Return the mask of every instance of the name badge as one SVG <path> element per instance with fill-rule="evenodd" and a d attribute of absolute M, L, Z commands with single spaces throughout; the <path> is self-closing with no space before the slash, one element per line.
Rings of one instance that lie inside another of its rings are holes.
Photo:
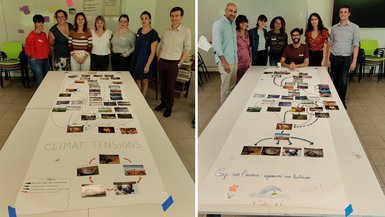
<path fill-rule="evenodd" d="M 276 41 L 277 39 L 274 37 L 271 38 L 272 41 Z"/>
<path fill-rule="evenodd" d="M 85 38 L 85 36 L 81 36 L 80 38 Z"/>
<path fill-rule="evenodd" d="M 39 39 L 38 38 L 38 42 L 43 43 L 43 40 Z"/>
<path fill-rule="evenodd" d="M 303 54 L 299 54 L 300 57 L 303 57 L 305 55 Z"/>

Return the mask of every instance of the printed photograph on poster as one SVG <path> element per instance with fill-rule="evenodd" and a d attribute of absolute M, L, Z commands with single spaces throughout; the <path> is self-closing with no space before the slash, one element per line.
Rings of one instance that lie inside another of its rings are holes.
<path fill-rule="evenodd" d="M 293 120 L 307 120 L 307 115 L 305 114 L 293 114 L 292 117 Z"/>
<path fill-rule="evenodd" d="M 98 132 L 101 133 L 115 133 L 115 131 L 114 127 L 98 127 Z"/>
<path fill-rule="evenodd" d="M 323 149 L 306 148 L 305 148 L 304 149 L 304 156 L 307 157 L 321 158 L 324 157 Z"/>
<path fill-rule="evenodd" d="M 81 189 L 81 194 L 82 198 L 95 197 L 106 197 L 107 193 L 105 184 L 82 184 Z"/>
<path fill-rule="evenodd" d="M 261 155 L 274 156 L 280 156 L 281 148 L 282 147 L 263 147 L 262 150 Z"/>
<path fill-rule="evenodd" d="M 136 165 L 123 165 L 124 173 L 127 176 L 137 176 L 146 175 L 146 172 L 143 165 L 138 165 L 134 164 Z"/>
<path fill-rule="evenodd" d="M 296 157 L 300 157 L 301 155 L 301 153 L 302 149 L 300 148 L 283 147 L 282 156 Z"/>
<path fill-rule="evenodd" d="M 52 112 L 66 112 L 67 108 L 68 107 L 53 107 Z"/>
<path fill-rule="evenodd" d="M 267 112 L 280 112 L 281 111 L 281 107 L 268 107 L 267 110 Z"/>
<path fill-rule="evenodd" d="M 86 176 L 99 175 L 99 170 L 98 166 L 83 166 L 85 167 L 81 167 L 77 168 L 77 176 Z"/>
<path fill-rule="evenodd" d="M 83 125 L 81 126 L 74 126 L 68 125 L 67 128 L 67 133 L 80 133 L 84 131 L 84 127 Z"/>
<path fill-rule="evenodd" d="M 125 195 L 134 194 L 138 194 L 138 190 L 136 184 L 136 182 L 115 182 L 113 183 L 114 187 L 114 190 L 116 195 Z"/>
<path fill-rule="evenodd" d="M 81 115 L 81 120 L 96 120 L 96 115 Z"/>
<path fill-rule="evenodd" d="M 330 118 L 330 117 L 329 113 L 325 112 L 316 112 L 315 115 L 316 118 Z"/>
<path fill-rule="evenodd" d="M 292 127 L 293 125 L 289 123 L 277 123 L 276 128 L 278 130 L 292 130 Z"/>
<path fill-rule="evenodd" d="M 138 134 L 138 132 L 136 128 L 120 128 L 121 134 Z"/>
<path fill-rule="evenodd" d="M 241 155 L 261 155 L 261 153 L 262 147 L 256 146 L 244 146 L 242 150 Z"/>
<path fill-rule="evenodd" d="M 262 108 L 257 106 L 255 107 L 249 107 L 247 108 L 247 112 L 260 112 Z"/>
<path fill-rule="evenodd" d="M 120 162 L 119 155 L 104 154 L 100 154 L 99 157 L 99 163 L 102 164 L 119 164 Z"/>

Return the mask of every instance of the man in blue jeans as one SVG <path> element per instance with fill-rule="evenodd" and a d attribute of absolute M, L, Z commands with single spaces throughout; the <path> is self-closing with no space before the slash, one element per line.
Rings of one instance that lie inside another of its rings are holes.
<path fill-rule="evenodd" d="M 358 54 L 360 37 L 359 30 L 359 26 L 349 21 L 350 11 L 350 7 L 346 5 L 342 5 L 339 9 L 339 13 L 340 21 L 332 27 L 330 36 L 329 41 L 328 61 L 328 65 L 331 66 L 331 74 L 334 85 L 336 88 L 339 96 L 346 109 L 345 101 L 349 72 L 349 71 L 353 71 L 356 67 L 357 58 Z"/>

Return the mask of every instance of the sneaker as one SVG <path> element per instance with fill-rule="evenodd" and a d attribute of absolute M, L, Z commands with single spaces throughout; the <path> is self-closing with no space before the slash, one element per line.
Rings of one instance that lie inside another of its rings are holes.
<path fill-rule="evenodd" d="M 160 104 L 159 105 L 155 107 L 155 111 L 160 111 L 166 108 L 166 105 L 162 103 Z"/>
<path fill-rule="evenodd" d="M 166 109 L 163 114 L 164 117 L 170 117 L 172 112 L 172 109 Z"/>

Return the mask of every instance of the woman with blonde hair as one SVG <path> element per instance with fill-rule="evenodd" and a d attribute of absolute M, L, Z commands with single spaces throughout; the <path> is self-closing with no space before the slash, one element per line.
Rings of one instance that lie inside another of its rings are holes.
<path fill-rule="evenodd" d="M 112 32 L 110 30 L 106 29 L 105 21 L 104 17 L 100 15 L 96 17 L 94 26 L 95 24 L 95 29 L 91 30 L 92 38 L 92 43 L 93 45 L 91 53 L 91 70 L 94 71 L 107 71 L 109 66 L 110 50 L 111 43 L 110 42 L 112 36 Z"/>

